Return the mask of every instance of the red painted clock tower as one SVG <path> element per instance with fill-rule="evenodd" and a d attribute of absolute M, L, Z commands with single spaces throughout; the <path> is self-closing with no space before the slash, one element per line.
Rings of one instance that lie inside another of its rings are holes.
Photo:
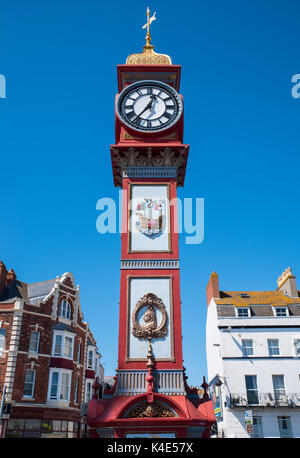
<path fill-rule="evenodd" d="M 95 382 L 95 394 L 88 407 L 87 422 L 91 429 L 91 437 L 209 437 L 211 426 L 215 420 L 212 404 L 206 392 L 207 384 L 203 382 L 204 394 L 200 399 L 197 389 L 192 389 L 188 386 L 183 365 L 177 212 L 177 186 L 183 186 L 189 146 L 183 143 L 183 99 L 179 92 L 181 66 L 172 64 L 169 56 L 154 52 L 149 32 L 150 24 L 156 18 L 147 11 L 147 28 L 146 43 L 142 53 L 129 55 L 125 65 L 117 65 L 118 83 L 118 93 L 116 97 L 115 144 L 110 147 L 114 184 L 123 190 L 122 212 L 121 261 L 118 366 L 114 386 L 104 389 L 101 400 L 96 394 L 97 386 Z"/>

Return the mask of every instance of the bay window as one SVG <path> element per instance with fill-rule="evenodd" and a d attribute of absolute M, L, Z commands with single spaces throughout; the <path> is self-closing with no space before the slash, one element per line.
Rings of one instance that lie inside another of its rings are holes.
<path fill-rule="evenodd" d="M 49 381 L 48 400 L 66 401 L 70 401 L 70 392 L 71 376 L 72 372 L 68 370 L 55 369 L 51 369 L 50 372 Z"/>
<path fill-rule="evenodd" d="M 52 355 L 57 357 L 62 357 L 70 359 L 74 358 L 73 357 L 74 337 L 73 335 L 69 335 L 66 333 L 55 333 L 53 339 L 53 344 Z"/>

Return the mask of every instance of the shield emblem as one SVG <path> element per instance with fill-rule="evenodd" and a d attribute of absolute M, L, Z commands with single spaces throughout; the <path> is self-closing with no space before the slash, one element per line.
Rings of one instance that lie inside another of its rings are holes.
<path fill-rule="evenodd" d="M 162 233 L 165 227 L 166 213 L 166 203 L 164 199 L 160 199 L 154 200 L 150 198 L 144 198 L 144 200 L 137 203 L 136 208 L 136 213 L 137 219 L 135 224 L 138 230 L 142 233 L 149 237 L 153 237 Z"/>

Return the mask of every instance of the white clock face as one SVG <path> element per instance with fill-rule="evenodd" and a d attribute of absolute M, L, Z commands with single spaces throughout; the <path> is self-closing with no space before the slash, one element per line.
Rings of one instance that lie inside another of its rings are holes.
<path fill-rule="evenodd" d="M 135 130 L 147 132 L 155 132 L 164 130 L 175 124 L 179 119 L 182 113 L 182 102 L 177 92 L 167 84 L 156 81 L 143 81 L 134 83 L 124 89 L 120 94 L 117 105 L 117 113 L 120 118 L 126 125 Z"/>

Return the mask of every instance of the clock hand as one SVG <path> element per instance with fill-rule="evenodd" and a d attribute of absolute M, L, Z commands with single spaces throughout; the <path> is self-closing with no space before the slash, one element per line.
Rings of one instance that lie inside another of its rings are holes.
<path fill-rule="evenodd" d="M 150 102 L 146 105 L 146 106 L 138 116 L 139 117 L 147 110 L 151 108 L 153 103 L 154 99 L 156 99 L 156 97 L 157 96 L 153 95 L 152 94 Z"/>

